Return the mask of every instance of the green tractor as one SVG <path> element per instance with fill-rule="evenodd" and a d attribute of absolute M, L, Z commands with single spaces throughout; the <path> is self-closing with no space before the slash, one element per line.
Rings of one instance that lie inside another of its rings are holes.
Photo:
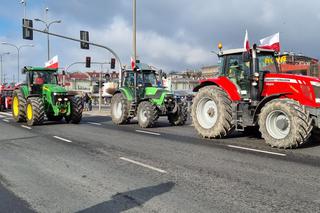
<path fill-rule="evenodd" d="M 22 85 L 14 91 L 12 107 L 12 112 L 14 119 L 18 122 L 27 122 L 28 126 L 41 125 L 44 121 L 46 116 L 49 121 L 59 121 L 64 118 L 67 123 L 71 122 L 77 124 L 81 121 L 82 117 L 83 106 L 82 99 L 79 97 L 69 94 L 64 87 L 58 85 L 57 74 L 57 69 L 37 67 L 25 67 L 22 72 L 26 75 L 26 83 Z"/>
<path fill-rule="evenodd" d="M 140 127 L 145 128 L 153 127 L 160 116 L 167 116 L 170 124 L 177 126 L 184 125 L 187 119 L 187 105 L 185 101 L 171 93 L 160 84 L 159 77 L 162 78 L 162 74 L 158 72 L 148 65 L 139 63 L 134 70 L 128 70 L 122 71 L 122 80 L 118 90 L 113 95 L 111 102 L 111 114 L 113 123 L 119 125 L 129 123 L 132 118 L 137 117 L 138 121 Z"/>

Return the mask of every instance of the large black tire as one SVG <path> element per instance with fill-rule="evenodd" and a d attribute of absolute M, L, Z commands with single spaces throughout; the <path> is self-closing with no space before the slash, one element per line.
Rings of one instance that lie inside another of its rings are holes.
<path fill-rule="evenodd" d="M 27 101 L 20 90 L 15 90 L 13 94 L 12 105 L 12 112 L 13 118 L 14 118 L 16 122 L 25 122 L 26 120 L 26 114 L 25 110 L 26 106 L 26 101 Z M 17 104 L 17 108 L 16 109 L 15 104 Z M 17 101 L 19 103 L 14 103 Z"/>
<path fill-rule="evenodd" d="M 202 88 L 195 97 L 193 101 L 192 110 L 192 114 L 193 124 L 199 135 L 204 138 L 214 139 L 215 138 L 222 138 L 227 136 L 233 132 L 234 126 L 232 116 L 232 110 L 231 101 L 226 92 L 220 88 L 216 86 L 211 86 Z"/>
<path fill-rule="evenodd" d="M 273 147 L 286 149 L 291 148 L 296 148 L 308 142 L 313 128 L 312 124 L 312 120 L 309 115 L 304 106 L 293 100 L 289 99 L 275 99 L 266 104 L 262 109 L 259 117 L 259 121 L 260 131 L 267 144 Z"/>
<path fill-rule="evenodd" d="M 39 97 L 31 97 L 27 99 L 25 113 L 26 111 L 26 118 L 27 124 L 28 126 L 41 125 L 44 121 L 45 115 L 45 111 L 43 102 L 41 98 Z M 30 110 L 29 108 L 30 106 Z"/>
<path fill-rule="evenodd" d="M 174 114 L 169 114 L 168 117 L 169 123 L 174 126 L 181 126 L 185 124 L 187 120 L 188 116 L 188 110 L 187 103 L 185 102 L 179 102 L 178 105 L 178 111 Z"/>
<path fill-rule="evenodd" d="M 112 97 L 111 102 L 111 114 L 113 123 L 118 125 L 125 124 L 129 121 L 130 121 L 129 114 L 129 104 L 127 100 L 123 95 L 122 93 L 117 93 Z"/>
<path fill-rule="evenodd" d="M 70 99 L 71 108 L 71 112 L 70 116 L 65 118 L 65 119 L 68 124 L 71 120 L 71 123 L 75 124 L 79 124 L 81 122 L 83 109 L 83 103 L 81 98 L 79 97 L 73 97 L 71 98 Z"/>
<path fill-rule="evenodd" d="M 146 101 L 142 101 L 139 105 L 138 107 L 137 114 L 139 126 L 143 128 L 149 128 L 154 126 L 156 121 L 159 116 L 158 117 L 158 112 L 156 106 L 151 103 L 152 102 Z"/>

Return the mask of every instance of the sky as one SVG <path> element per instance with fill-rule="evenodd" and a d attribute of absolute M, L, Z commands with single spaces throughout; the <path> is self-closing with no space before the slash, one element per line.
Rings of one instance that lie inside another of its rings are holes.
<path fill-rule="evenodd" d="M 218 58 L 210 51 L 217 51 L 217 44 L 222 41 L 224 49 L 237 48 L 242 48 L 246 29 L 248 30 L 250 43 L 258 43 L 261 38 L 280 32 L 281 51 L 291 51 L 320 59 L 320 44 L 318 40 L 320 17 L 320 1 L 302 0 L 267 0 L 263 1 L 253 0 L 180 0 L 137 0 L 137 45 L 139 59 L 143 62 L 157 67 L 166 71 L 180 71 L 188 69 L 198 69 L 204 66 L 216 64 Z M 129 64 L 132 53 L 132 0 L 26 0 L 26 15 L 28 19 L 39 18 L 45 20 L 45 8 L 49 7 L 48 16 L 48 21 L 61 20 L 63 23 L 51 25 L 50 32 L 56 33 L 72 37 L 79 38 L 79 30 L 85 30 L 90 32 L 90 41 L 110 47 L 119 55 L 123 64 Z M 22 40 L 21 20 L 24 14 L 24 8 L 19 0 L 0 0 L 2 4 L 0 10 L 0 42 L 9 42 L 17 45 L 34 44 L 34 48 L 28 47 L 21 49 L 21 67 L 26 65 L 35 66 L 43 66 L 47 58 L 47 48 L 46 35 L 34 32 L 34 41 Z M 74 62 L 85 61 L 85 56 L 92 56 L 92 61 L 103 62 L 110 61 L 112 55 L 105 50 L 93 47 L 88 50 L 82 50 L 79 43 L 58 38 L 50 37 L 51 56 L 59 55 L 60 67 L 65 67 Z M 17 77 L 17 52 L 14 48 L 0 44 L 0 53 L 9 51 L 10 55 L 3 56 L 3 69 L 9 81 Z M 45 24 L 38 22 L 34 22 L 34 27 L 43 30 Z M 86 70 L 83 65 L 75 65 L 70 70 Z M 92 69 L 101 70 L 100 66 L 92 66 Z M 110 67 L 105 65 L 102 69 L 106 70 Z"/>

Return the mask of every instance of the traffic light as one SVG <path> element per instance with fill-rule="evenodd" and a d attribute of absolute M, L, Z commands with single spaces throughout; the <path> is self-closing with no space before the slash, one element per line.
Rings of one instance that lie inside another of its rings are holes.
<path fill-rule="evenodd" d="M 80 40 L 86 41 L 89 42 L 89 32 L 87 31 L 80 31 Z M 84 42 L 81 42 L 80 45 L 81 49 L 89 49 L 89 44 Z"/>
<path fill-rule="evenodd" d="M 111 69 L 115 69 L 116 58 L 115 60 L 115 58 L 111 58 L 111 65 L 110 63 Z"/>
<path fill-rule="evenodd" d="M 22 23 L 23 39 L 32 40 L 33 40 L 33 30 L 31 29 L 26 28 L 28 27 L 33 28 L 33 21 L 28 19 L 22 19 Z"/>
<path fill-rule="evenodd" d="M 90 68 L 91 66 L 91 57 L 86 57 L 86 68 Z"/>

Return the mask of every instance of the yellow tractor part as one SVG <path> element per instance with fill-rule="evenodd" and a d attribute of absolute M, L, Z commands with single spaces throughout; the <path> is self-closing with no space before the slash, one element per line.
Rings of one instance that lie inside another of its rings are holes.
<path fill-rule="evenodd" d="M 16 95 L 13 99 L 13 114 L 16 118 L 19 114 L 19 100 L 17 96 Z"/>
<path fill-rule="evenodd" d="M 33 109 L 31 103 L 28 103 L 27 106 L 27 120 L 30 120 L 28 121 L 32 120 L 33 116 Z"/>

